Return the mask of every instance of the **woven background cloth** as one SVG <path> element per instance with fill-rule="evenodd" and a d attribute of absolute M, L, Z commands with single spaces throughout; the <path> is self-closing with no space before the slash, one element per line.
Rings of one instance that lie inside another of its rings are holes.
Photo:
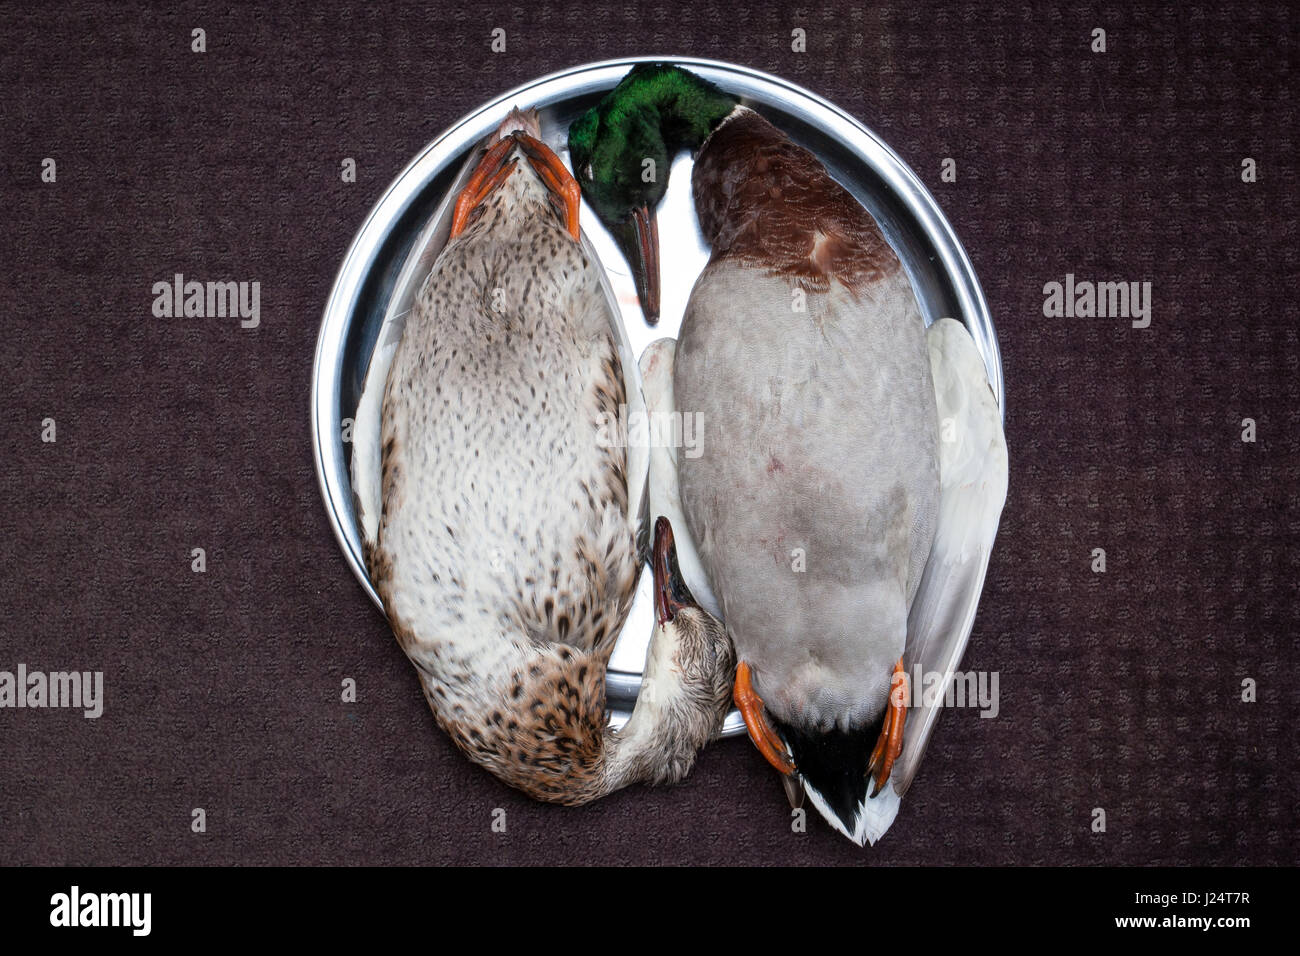
<path fill-rule="evenodd" d="M 12 863 L 1222 863 L 1298 863 L 1296 730 L 1298 409 L 1295 26 L 1285 4 L 1189 6 L 1165 15 L 1092 4 L 967 9 L 953 4 L 781 4 L 455 5 L 440 0 L 397 7 L 288 3 L 275 12 L 182 3 L 163 13 L 40 4 L 3 14 L 2 386 L 5 459 L 0 471 L 0 668 L 104 670 L 106 713 L 96 721 L 68 711 L 0 710 L 0 859 Z M 463 759 L 434 724 L 408 663 L 348 570 L 328 526 L 313 471 L 307 400 L 318 320 L 343 253 L 371 207 L 414 154 L 474 106 L 532 78 L 587 61 L 642 53 L 708 56 L 772 72 L 824 96 L 870 126 L 919 173 L 964 242 L 999 328 L 1007 385 L 1011 490 L 965 668 L 1000 672 L 1000 714 L 947 713 L 894 828 L 875 849 L 859 850 L 816 820 L 795 834 L 779 782 L 744 738 L 705 751 L 692 777 L 675 789 L 630 788 L 583 810 L 534 804 Z M 151 284 L 174 275 L 261 281 L 261 328 L 245 332 L 234 319 L 155 319 Z M 1138 330 L 1122 319 L 1043 317 L 1043 285 L 1066 277 L 1153 282 L 1151 328 Z M 358 182 L 340 182 L 342 157 L 356 157 Z M 340 704 L 343 678 L 357 680 L 359 702 Z M 507 54 L 488 51 L 496 26 L 507 30 Z M 1107 30 L 1107 53 L 1089 50 L 1093 27 Z M 206 30 L 207 53 L 190 53 L 192 28 Z M 57 159 L 57 183 L 41 182 L 42 158 Z M 957 159 L 957 182 L 940 181 L 942 158 Z M 807 53 L 791 52 L 792 28 L 807 30 Z M 207 833 L 190 832 L 194 807 L 206 809 Z M 57 443 L 39 440 L 44 418 L 56 419 Z M 206 549 L 207 573 L 191 572 L 194 547 Z M 1106 549 L 1107 572 L 1092 573 L 1092 549 Z M 1258 182 L 1241 181 L 1244 157 L 1257 161 Z M 1257 442 L 1241 441 L 1243 418 L 1256 420 Z M 1258 683 L 1258 701 L 1241 702 L 1244 679 Z M 492 831 L 494 808 L 507 810 L 507 832 Z M 1106 810 L 1106 833 L 1091 831 L 1096 807 Z"/>

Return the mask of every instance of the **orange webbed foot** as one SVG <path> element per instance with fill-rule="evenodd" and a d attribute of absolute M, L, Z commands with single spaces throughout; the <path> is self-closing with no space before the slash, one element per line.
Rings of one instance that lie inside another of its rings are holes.
<path fill-rule="evenodd" d="M 516 160 L 504 165 L 504 161 L 515 141 L 512 137 L 507 136 L 495 144 L 487 151 L 458 197 L 454 209 L 450 236 L 453 240 L 463 232 L 474 209 L 496 188 L 507 178 L 516 165 Z"/>
<path fill-rule="evenodd" d="M 764 715 L 764 704 L 753 688 L 751 671 L 747 663 L 743 662 L 738 665 L 733 694 L 734 701 L 743 718 L 752 741 L 767 761 L 784 775 L 794 774 L 795 767 L 780 739 Z"/>
<path fill-rule="evenodd" d="M 902 749 L 906 707 L 908 682 L 900 659 L 892 673 L 888 703 L 882 728 L 868 765 L 867 774 L 874 777 L 875 785 L 871 797 L 877 796 L 888 779 L 894 764 Z"/>
<path fill-rule="evenodd" d="M 557 155 L 541 141 L 524 133 L 517 133 L 518 139 L 528 157 L 531 164 L 561 206 L 567 229 L 576 241 L 580 239 L 579 217 L 581 198 L 580 186 Z"/>

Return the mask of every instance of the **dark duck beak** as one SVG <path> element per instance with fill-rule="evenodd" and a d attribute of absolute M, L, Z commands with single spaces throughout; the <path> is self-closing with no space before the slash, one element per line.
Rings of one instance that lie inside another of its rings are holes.
<path fill-rule="evenodd" d="M 652 564 L 656 621 L 660 626 L 671 622 L 681 609 L 699 606 L 682 579 L 679 569 L 671 524 L 666 517 L 661 516 L 656 520 Z"/>
<path fill-rule="evenodd" d="M 656 325 L 660 314 L 660 278 L 659 239 L 655 211 L 644 205 L 634 208 L 628 218 L 611 226 L 611 232 L 631 269 L 643 313 L 648 323 Z"/>

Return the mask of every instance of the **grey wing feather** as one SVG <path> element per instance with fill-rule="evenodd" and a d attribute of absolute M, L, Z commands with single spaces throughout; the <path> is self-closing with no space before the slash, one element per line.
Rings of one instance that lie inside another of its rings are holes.
<path fill-rule="evenodd" d="M 940 505 L 935 537 L 922 579 L 910 609 L 904 666 L 910 681 L 917 673 L 945 675 L 937 695 L 908 711 L 903 749 L 892 776 L 895 791 L 902 797 L 914 779 L 939 716 L 947 688 L 968 644 L 1007 489 L 1008 463 L 999 407 L 988 385 L 983 361 L 965 328 L 953 319 L 940 319 L 927 332 L 939 421 Z"/>

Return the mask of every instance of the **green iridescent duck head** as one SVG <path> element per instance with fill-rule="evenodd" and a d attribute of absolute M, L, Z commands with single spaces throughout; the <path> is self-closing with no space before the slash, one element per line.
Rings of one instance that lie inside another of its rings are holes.
<path fill-rule="evenodd" d="M 669 64 L 645 63 L 635 66 L 612 91 L 569 126 L 569 150 L 576 177 L 589 204 L 616 239 L 633 272 L 643 311 L 650 323 L 658 320 L 660 302 L 659 247 L 655 210 L 667 190 L 672 159 L 682 148 L 697 149 L 717 125 L 736 107 L 738 101 L 689 71 Z"/>

